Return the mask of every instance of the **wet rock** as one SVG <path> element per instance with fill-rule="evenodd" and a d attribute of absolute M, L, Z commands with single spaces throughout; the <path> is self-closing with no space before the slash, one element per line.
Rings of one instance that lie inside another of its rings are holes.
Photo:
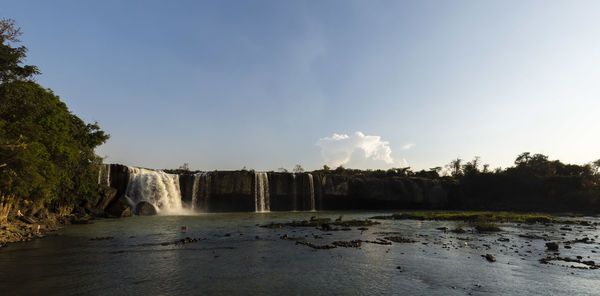
<path fill-rule="evenodd" d="M 332 245 L 316 245 L 312 243 L 303 241 L 296 241 L 296 245 L 303 245 L 308 246 L 314 249 L 329 249 L 336 248 L 336 246 Z"/>
<path fill-rule="evenodd" d="M 378 237 L 376 241 L 370 241 L 368 240 L 362 242 L 369 243 L 383 245 L 392 245 L 392 242 L 390 241 L 379 238 Z"/>
<path fill-rule="evenodd" d="M 560 261 L 567 262 L 578 263 L 588 266 L 586 267 L 582 267 L 570 266 L 573 268 L 594 269 L 600 269 L 600 266 L 595 264 L 595 262 L 590 260 L 588 261 L 583 261 L 580 259 L 573 259 L 568 257 L 564 257 L 557 256 L 553 257 L 548 257 L 540 259 L 539 262 L 544 264 L 548 264 L 553 262 L 554 261 Z"/>
<path fill-rule="evenodd" d="M 486 254 L 484 257 L 490 262 L 496 262 L 496 259 L 494 255 L 490 254 Z"/>
<path fill-rule="evenodd" d="M 510 240 L 510 239 L 505 237 L 501 237 L 497 239 L 498 241 L 505 242 L 509 242 Z"/>
<path fill-rule="evenodd" d="M 399 236 L 389 236 L 383 238 L 386 239 L 386 240 L 398 243 L 415 243 L 416 241 L 406 238 Z"/>
<path fill-rule="evenodd" d="M 141 216 L 152 216 L 157 214 L 157 211 L 155 207 L 150 203 L 145 201 L 141 201 L 136 205 L 135 210 L 135 214 Z"/>
<path fill-rule="evenodd" d="M 519 238 L 520 237 L 531 239 L 544 239 L 544 237 L 538 235 L 532 234 L 519 234 Z"/>
<path fill-rule="evenodd" d="M 197 238 L 186 237 L 186 238 L 181 239 L 175 242 L 175 244 L 183 244 L 194 243 L 199 241 L 199 239 Z"/>
<path fill-rule="evenodd" d="M 357 248 L 361 246 L 362 245 L 362 241 L 360 240 L 354 240 L 350 241 L 335 241 L 331 244 L 337 247 L 348 247 Z"/>
<path fill-rule="evenodd" d="M 549 242 L 545 244 L 547 249 L 553 251 L 555 251 L 559 249 L 559 246 L 557 242 Z"/>
<path fill-rule="evenodd" d="M 561 227 L 560 230 L 568 231 L 572 231 L 574 229 L 567 227 Z"/>
<path fill-rule="evenodd" d="M 95 241 L 107 240 L 111 240 L 115 238 L 111 236 L 106 236 L 108 237 L 95 237 L 90 239 L 90 240 Z"/>
<path fill-rule="evenodd" d="M 579 243 L 589 244 L 593 244 L 594 242 L 594 240 L 592 239 L 587 238 L 589 237 L 583 237 L 585 238 L 577 239 L 573 240 L 566 243 L 572 244 Z"/>
<path fill-rule="evenodd" d="M 448 227 L 439 227 L 435 229 L 446 232 L 449 230 Z"/>

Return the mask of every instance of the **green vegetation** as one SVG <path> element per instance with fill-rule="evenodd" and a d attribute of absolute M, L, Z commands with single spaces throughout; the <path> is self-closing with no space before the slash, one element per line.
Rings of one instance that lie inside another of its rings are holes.
<path fill-rule="evenodd" d="M 44 88 L 32 80 L 34 75 L 39 74 L 37 67 L 23 64 L 27 50 L 24 46 L 16 47 L 12 44 L 19 42 L 20 31 L 11 19 L 2 19 L 0 23 L 0 191 L 14 196 L 21 205 L 27 199 L 39 204 L 50 204 L 57 208 L 65 209 L 92 196 L 97 195 L 97 181 L 98 165 L 102 161 L 94 152 L 95 147 L 105 142 L 109 137 L 95 124 L 87 124 L 71 112 L 63 102 L 51 90 Z"/>
<path fill-rule="evenodd" d="M 424 220 L 447 221 L 462 221 L 474 223 L 475 226 L 481 224 L 482 228 L 486 226 L 485 223 L 499 222 L 528 223 L 572 223 L 574 221 L 557 219 L 548 214 L 538 213 L 525 213 L 503 212 L 491 212 L 418 212 L 398 213 L 387 216 L 378 216 L 370 218 L 372 219 L 382 219 L 403 220 L 407 219 L 412 220 Z"/>
<path fill-rule="evenodd" d="M 496 224 L 496 223 L 488 221 L 483 220 L 479 221 L 473 222 L 470 224 L 479 232 L 494 232 L 501 231 L 500 227 Z"/>

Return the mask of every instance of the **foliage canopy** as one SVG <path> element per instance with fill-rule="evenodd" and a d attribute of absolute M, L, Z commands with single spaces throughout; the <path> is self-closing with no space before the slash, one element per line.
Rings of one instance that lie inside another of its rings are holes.
<path fill-rule="evenodd" d="M 11 19 L 1 19 L 0 24 L 0 191 L 16 195 L 20 199 L 40 200 L 61 203 L 71 203 L 97 194 L 97 166 L 102 160 L 94 154 L 94 148 L 105 142 L 109 137 L 95 124 L 88 124 L 70 112 L 66 105 L 50 90 L 44 88 L 32 80 L 33 75 L 40 74 L 36 66 L 22 65 L 28 51 L 24 46 L 14 47 L 10 43 L 19 42 L 20 31 Z"/>

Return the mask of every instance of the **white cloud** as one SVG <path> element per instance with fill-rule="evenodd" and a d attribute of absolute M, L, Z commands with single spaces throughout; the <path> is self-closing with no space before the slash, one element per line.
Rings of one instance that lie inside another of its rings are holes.
<path fill-rule="evenodd" d="M 413 143 L 409 143 L 404 145 L 401 147 L 401 150 L 407 150 L 411 149 L 414 145 Z"/>
<path fill-rule="evenodd" d="M 342 165 L 350 165 L 357 168 L 380 168 L 383 166 L 389 167 L 395 165 L 407 166 L 406 160 L 403 159 L 398 161 L 391 156 L 392 151 L 388 141 L 382 141 L 381 136 L 364 135 L 362 132 L 358 131 L 351 135 L 334 133 L 331 137 L 325 137 L 318 140 L 317 144 L 321 149 L 321 155 L 326 164 L 335 167 Z M 414 144 L 407 144 L 402 147 L 402 150 L 409 150 Z"/>

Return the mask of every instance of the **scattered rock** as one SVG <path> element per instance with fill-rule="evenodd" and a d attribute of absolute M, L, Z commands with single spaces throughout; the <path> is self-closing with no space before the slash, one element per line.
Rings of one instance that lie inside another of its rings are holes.
<path fill-rule="evenodd" d="M 494 255 L 490 254 L 486 254 L 485 256 L 481 255 L 484 257 L 490 262 L 496 262 L 496 259 Z"/>
<path fill-rule="evenodd" d="M 181 239 L 175 242 L 175 244 L 183 244 L 194 243 L 199 241 L 199 238 L 195 238 L 187 237 L 182 239 Z"/>
<path fill-rule="evenodd" d="M 360 240 L 354 240 L 350 241 L 335 241 L 331 244 L 337 247 L 350 247 L 357 248 L 361 246 L 362 245 L 362 241 Z"/>
<path fill-rule="evenodd" d="M 111 236 L 106 236 L 108 237 L 99 237 L 91 238 L 90 240 L 94 241 L 109 240 L 110 240 L 115 238 Z"/>
<path fill-rule="evenodd" d="M 555 251 L 559 249 L 559 246 L 557 242 L 549 242 L 545 244 L 547 249 L 553 251 Z"/>
<path fill-rule="evenodd" d="M 399 243 L 415 243 L 416 241 L 406 238 L 399 236 L 387 236 L 389 237 L 384 237 L 384 239 L 394 242 Z"/>
<path fill-rule="evenodd" d="M 312 243 L 303 241 L 296 241 L 296 245 L 298 245 L 299 244 L 308 246 L 314 249 L 329 249 L 336 248 L 336 246 L 332 245 L 316 245 Z"/>

